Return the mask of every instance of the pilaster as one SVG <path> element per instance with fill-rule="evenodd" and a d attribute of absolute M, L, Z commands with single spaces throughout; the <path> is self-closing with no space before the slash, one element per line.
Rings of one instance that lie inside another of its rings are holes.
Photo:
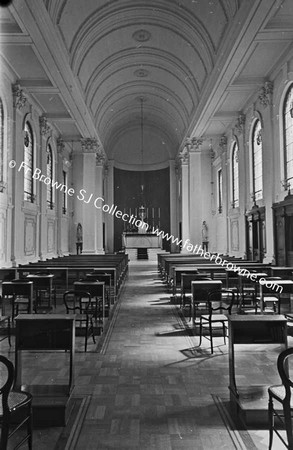
<path fill-rule="evenodd" d="M 114 160 L 108 160 L 106 165 L 104 169 L 105 185 L 105 199 L 107 204 L 110 205 L 114 204 Z M 105 214 L 105 237 L 106 247 L 105 249 L 106 253 L 114 253 L 114 216 L 111 214 Z"/>
<path fill-rule="evenodd" d="M 190 218 L 189 213 L 190 215 L 189 204 L 189 147 L 190 149 L 188 142 L 184 147 L 183 151 L 179 154 L 179 158 L 181 162 L 181 205 L 182 211 L 181 209 L 181 214 L 182 226 L 181 224 L 182 232 L 182 241 L 183 243 L 190 238 L 190 228 L 189 230 L 190 221 L 189 223 Z M 189 253 L 183 245 L 181 251 L 183 253 Z"/>
<path fill-rule="evenodd" d="M 179 235 L 178 224 L 178 217 L 177 202 L 178 194 L 177 190 L 178 182 L 176 172 L 176 165 L 175 160 L 169 160 L 170 183 L 170 232 L 176 239 Z M 179 248 L 177 244 L 171 242 L 171 249 L 170 247 L 171 252 L 179 252 Z"/>

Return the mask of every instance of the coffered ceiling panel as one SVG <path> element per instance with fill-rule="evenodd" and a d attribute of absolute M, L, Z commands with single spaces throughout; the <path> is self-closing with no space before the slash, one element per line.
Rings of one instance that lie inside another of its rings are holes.
<path fill-rule="evenodd" d="M 43 67 L 41 66 L 32 46 L 28 44 L 22 45 L 9 44 L 1 47 L 2 53 L 19 78 L 22 79 L 46 79 L 47 77 L 46 73 Z"/>

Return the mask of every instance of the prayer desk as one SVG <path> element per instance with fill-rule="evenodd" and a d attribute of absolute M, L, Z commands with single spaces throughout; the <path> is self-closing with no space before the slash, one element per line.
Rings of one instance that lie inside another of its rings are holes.
<path fill-rule="evenodd" d="M 277 378 L 277 357 L 280 352 L 287 348 L 287 319 L 282 315 L 233 315 L 228 316 L 229 336 L 229 379 L 230 401 L 232 411 L 247 425 L 256 423 L 267 424 L 268 416 L 267 410 L 268 406 L 268 396 L 267 389 L 272 383 L 266 385 L 259 383 L 259 378 L 265 378 L 266 373 L 261 374 L 257 370 L 254 377 L 259 377 L 254 383 L 253 370 L 253 358 L 255 360 L 257 351 L 253 347 L 251 352 L 246 349 L 242 354 L 242 367 L 245 363 L 243 360 L 243 353 L 247 358 L 246 372 L 236 375 L 235 349 L 235 345 L 248 344 L 261 346 L 262 350 L 264 345 L 273 344 L 277 347 L 274 370 Z M 246 380 L 248 383 L 240 385 L 239 379 Z M 255 369 L 259 369 L 259 363 Z M 271 368 L 265 370 L 270 370 L 271 377 Z M 248 379 L 250 375 L 252 379 Z"/>
<path fill-rule="evenodd" d="M 74 382 L 74 361 L 75 339 L 75 315 L 51 314 L 21 314 L 16 317 L 15 367 L 16 375 L 15 385 L 20 388 L 29 392 L 33 395 L 33 408 L 34 426 L 65 426 L 67 421 L 70 408 L 67 408 Z M 69 356 L 68 381 L 66 384 L 48 383 L 39 385 L 35 384 L 24 384 L 22 367 L 23 351 L 30 351 L 42 353 L 45 361 L 45 351 L 59 352 L 64 350 L 64 357 Z"/>

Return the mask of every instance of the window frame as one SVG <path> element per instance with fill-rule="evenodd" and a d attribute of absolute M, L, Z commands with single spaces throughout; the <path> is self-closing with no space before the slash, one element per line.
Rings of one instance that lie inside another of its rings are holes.
<path fill-rule="evenodd" d="M 283 146 L 284 168 L 284 177 L 283 184 L 285 189 L 293 189 L 293 83 L 291 83 L 286 91 L 283 102 L 282 112 L 283 128 Z M 292 158 L 288 160 L 288 147 L 291 143 L 291 148 Z M 288 127 L 286 127 L 286 117 L 288 113 L 290 118 L 290 123 Z M 288 175 L 288 162 L 290 163 L 291 169 L 290 178 Z M 287 144 L 291 132 L 291 137 L 292 141 Z M 287 110 L 287 105 L 289 106 L 288 111 Z M 288 129 L 290 131 L 288 134 Z"/>
<path fill-rule="evenodd" d="M 35 188 L 34 184 L 33 175 L 35 159 L 35 141 L 34 136 L 33 129 L 29 121 L 25 119 L 24 128 L 24 155 L 23 159 L 24 165 L 24 200 L 31 203 L 35 203 Z M 27 152 L 30 145 L 31 150 L 31 154 L 27 155 Z M 27 162 L 28 156 L 30 156 L 31 161 Z M 28 191 L 26 188 L 28 183 L 30 187 Z M 29 141 L 27 141 L 28 136 L 29 136 Z M 26 146 L 26 141 L 28 144 Z M 29 131 L 28 133 L 27 128 Z"/>
<path fill-rule="evenodd" d="M 62 198 L 62 214 L 65 215 L 67 214 L 68 206 L 68 201 L 67 194 L 65 189 L 63 189 Z M 63 169 L 62 171 L 63 185 L 66 186 L 67 186 L 67 182 L 68 172 Z"/>
<path fill-rule="evenodd" d="M 260 118 L 256 118 L 252 125 L 251 138 L 251 151 L 252 173 L 252 189 L 253 201 L 255 202 L 259 200 L 263 199 L 263 156 L 262 135 L 263 127 Z M 256 141 L 260 140 L 261 143 L 260 148 L 258 151 L 260 155 L 260 161 L 257 165 L 255 161 L 256 159 L 255 143 L 260 144 Z M 260 180 L 261 189 L 256 190 L 257 186 L 257 181 Z M 260 168 L 260 173 L 257 177 L 256 172 L 256 167 Z M 256 131 L 259 126 L 259 129 L 256 136 Z"/>
<path fill-rule="evenodd" d="M 231 158 L 231 182 L 232 208 L 236 208 L 239 207 L 239 146 L 237 141 L 235 140 L 232 145 Z M 237 159 L 237 176 L 236 178 L 235 169 L 235 161 Z M 238 154 L 236 159 L 235 154 Z M 235 194 L 235 193 L 237 193 L 237 198 Z"/>
<path fill-rule="evenodd" d="M 47 177 L 53 180 L 54 174 L 54 167 L 53 150 L 51 145 L 50 142 L 47 142 L 46 149 L 47 158 L 46 167 Z M 54 192 L 53 188 L 52 183 L 51 183 L 47 185 L 47 208 L 51 209 L 52 211 L 54 208 Z M 48 157 L 49 159 L 49 164 L 48 161 Z M 50 170 L 49 168 L 50 165 Z"/>
<path fill-rule="evenodd" d="M 4 186 L 4 178 L 5 174 L 4 173 L 4 149 L 5 129 L 5 120 L 4 103 L 2 97 L 0 97 L 0 185 L 3 190 Z"/>
<path fill-rule="evenodd" d="M 218 212 L 221 214 L 223 210 L 223 175 L 222 168 L 219 168 L 217 172 L 217 186 L 218 208 Z"/>

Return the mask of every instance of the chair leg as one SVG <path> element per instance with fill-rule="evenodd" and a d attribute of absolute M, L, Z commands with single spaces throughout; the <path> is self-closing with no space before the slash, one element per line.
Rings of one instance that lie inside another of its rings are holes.
<path fill-rule="evenodd" d="M 199 332 L 200 336 L 199 337 L 199 346 L 201 346 L 202 340 L 202 318 L 200 318 L 200 328 Z"/>
<path fill-rule="evenodd" d="M 33 422 L 32 409 L 32 405 L 30 402 L 29 409 L 29 418 L 27 424 L 27 432 L 29 437 L 28 438 L 28 444 L 29 450 L 32 450 L 33 431 Z"/>
<path fill-rule="evenodd" d="M 9 422 L 5 423 L 3 423 L 1 428 L 1 432 L 0 447 L 2 450 L 6 450 L 7 448 L 9 432 Z"/>
<path fill-rule="evenodd" d="M 86 320 L 85 335 L 85 352 L 87 351 L 87 347 L 88 331 L 88 316 Z"/>
<path fill-rule="evenodd" d="M 11 348 L 11 328 L 10 317 L 8 317 L 8 339 L 9 345 Z"/>
<path fill-rule="evenodd" d="M 223 332 L 224 343 L 226 344 L 226 329 L 225 324 L 226 323 L 222 322 Z"/>
<path fill-rule="evenodd" d="M 94 331 L 94 326 L 92 318 L 91 319 L 91 326 L 93 341 L 93 343 L 96 343 Z"/>
<path fill-rule="evenodd" d="M 269 450 L 271 450 L 272 449 L 273 437 L 274 419 L 273 406 L 273 400 L 270 394 L 269 395 L 268 412 L 269 430 Z"/>
<path fill-rule="evenodd" d="M 292 427 L 291 414 L 290 405 L 285 405 L 284 403 L 283 407 L 284 409 L 284 417 L 286 432 L 287 436 L 288 446 L 289 449 L 293 449 L 293 438 Z"/>
<path fill-rule="evenodd" d="M 209 320 L 209 326 L 210 342 L 211 352 L 213 355 L 213 339 L 212 328 L 212 324 Z"/>

